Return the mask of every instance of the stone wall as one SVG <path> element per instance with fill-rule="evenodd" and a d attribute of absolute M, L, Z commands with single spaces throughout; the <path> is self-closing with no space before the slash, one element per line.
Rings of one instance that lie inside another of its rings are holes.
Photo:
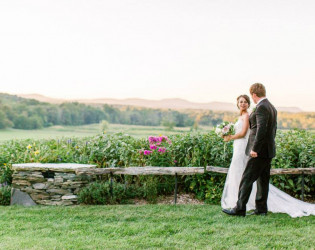
<path fill-rule="evenodd" d="M 43 205 L 73 205 L 77 204 L 77 195 L 81 188 L 85 186 L 89 183 L 89 180 L 84 177 L 76 175 L 76 171 L 79 169 L 95 168 L 95 165 L 75 164 L 52 164 L 29 163 L 25 164 L 13 164 L 13 171 L 14 169 L 12 185 L 11 205 L 15 204 L 24 205 L 34 205 L 38 204 Z"/>

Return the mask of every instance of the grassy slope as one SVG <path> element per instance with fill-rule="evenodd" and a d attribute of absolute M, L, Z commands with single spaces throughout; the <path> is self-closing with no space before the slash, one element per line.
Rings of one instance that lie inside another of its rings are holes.
<path fill-rule="evenodd" d="M 64 207 L 45 207 L 41 206 L 29 208 L 17 207 L 0 207 L 0 249 L 66 249 L 145 248 L 173 248 L 177 249 L 188 248 L 245 248 L 311 248 L 315 246 L 314 232 L 315 228 L 315 216 L 294 219 L 284 214 L 271 214 L 266 217 L 256 216 L 247 216 L 246 218 L 230 217 L 222 213 L 219 206 L 203 205 L 182 205 L 178 206 L 166 205 L 147 205 L 143 206 L 126 205 L 122 206 L 86 206 Z"/>
<path fill-rule="evenodd" d="M 10 129 L 0 130 L 0 141 L 15 139 L 43 139 L 67 137 L 82 137 L 93 136 L 101 132 L 99 124 L 90 124 L 92 125 L 74 126 L 56 126 L 42 129 L 38 130 L 26 130 Z M 176 133 L 183 133 L 189 131 L 190 128 L 176 128 L 172 131 L 166 131 L 164 127 L 160 126 L 155 127 L 149 126 L 124 125 L 120 124 L 110 124 L 109 128 L 106 132 L 110 134 L 117 132 L 123 132 L 138 138 L 142 137 L 146 137 L 150 135 L 160 135 L 158 134 L 168 135 Z M 208 131 L 212 128 L 201 128 L 200 131 Z"/>

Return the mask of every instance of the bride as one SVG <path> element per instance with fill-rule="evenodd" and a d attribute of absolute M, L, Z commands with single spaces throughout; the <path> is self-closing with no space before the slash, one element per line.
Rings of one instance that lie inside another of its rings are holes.
<path fill-rule="evenodd" d="M 235 135 L 227 136 L 223 138 L 226 141 L 234 140 L 233 147 L 233 155 L 227 176 L 221 201 L 221 205 L 223 209 L 233 208 L 237 202 L 238 198 L 239 185 L 247 162 L 248 156 L 245 155 L 245 151 L 249 135 L 249 118 L 248 109 L 250 105 L 250 98 L 246 95 L 240 95 L 237 99 L 237 106 L 241 112 L 238 120 L 235 124 Z M 315 204 L 306 203 L 294 198 L 270 184 L 269 185 L 269 191 L 267 203 L 268 205 L 268 211 L 275 213 L 285 213 L 293 217 L 298 217 L 311 215 L 315 215 Z M 248 202 L 246 208 L 247 211 L 255 209 L 256 184 L 255 182 Z"/>

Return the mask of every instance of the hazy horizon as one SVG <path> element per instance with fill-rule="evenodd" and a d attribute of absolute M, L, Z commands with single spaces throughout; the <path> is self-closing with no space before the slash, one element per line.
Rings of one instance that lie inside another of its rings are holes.
<path fill-rule="evenodd" d="M 61 103 L 60 101 L 73 102 L 81 102 L 86 104 L 93 103 L 100 103 L 112 105 L 120 105 L 133 106 L 153 108 L 159 108 L 188 109 L 201 109 L 220 110 L 217 105 L 219 105 L 221 109 L 224 105 L 224 110 L 229 111 L 238 111 L 235 102 L 209 101 L 210 102 L 192 101 L 178 97 L 172 98 L 152 99 L 136 97 L 120 98 L 105 98 L 107 97 L 99 98 L 56 98 L 36 93 L 24 94 L 16 94 L 12 93 L 12 95 L 16 95 L 25 98 L 32 98 L 38 100 L 42 102 Z M 306 111 L 298 106 L 276 106 L 280 112 L 315 112 L 315 111 Z M 254 109 L 255 105 L 252 101 L 250 109 Z M 164 104 L 160 101 L 170 101 L 170 100 L 174 102 L 168 102 Z M 211 106 L 203 106 L 208 104 Z M 150 103 L 151 100 L 155 103 Z M 235 108 L 233 108 L 228 105 L 231 105 Z M 8 92 L 3 94 L 9 94 Z M 184 105 L 185 107 L 181 106 Z M 163 105 L 163 107 L 160 106 Z"/>
<path fill-rule="evenodd" d="M 315 92 L 315 31 L 315 2 L 310 0 L 301 1 L 289 0 L 260 1 L 256 0 L 225 1 L 211 0 L 173 0 L 169 1 L 137 0 L 109 1 L 87 0 L 78 2 L 74 0 L 53 0 L 42 1 L 2 0 L 0 4 L 0 22 L 6 25 L 0 26 L 0 84 L 0 92 L 12 94 L 41 94 L 48 97 L 66 99 L 85 99 L 108 98 L 118 99 L 135 98 L 158 100 L 169 98 L 178 98 L 200 103 L 215 102 L 223 102 L 234 103 L 237 96 L 241 94 L 247 94 L 251 84 L 258 82 L 265 84 L 267 91 L 267 96 L 275 106 L 300 108 L 304 111 L 315 111 L 313 96 Z"/>
<path fill-rule="evenodd" d="M 88 98 L 84 97 L 80 98 L 62 97 L 56 97 L 38 93 L 6 93 L 2 92 L 2 93 L 7 94 L 20 96 L 29 95 L 38 95 L 49 98 L 55 99 L 59 99 L 68 101 L 85 100 L 109 99 L 120 100 L 134 99 L 138 99 L 151 101 L 159 101 L 173 99 L 178 99 L 194 103 L 202 104 L 209 103 L 222 103 L 235 104 L 236 100 L 226 101 L 219 100 L 205 101 L 196 101 L 190 100 L 180 97 L 168 97 L 156 98 L 136 97 L 127 97 L 123 98 L 107 97 L 92 97 Z M 290 106 L 277 106 L 275 107 L 288 108 L 298 108 L 302 110 L 302 112 L 315 112 L 315 108 L 314 110 L 305 110 L 300 106 L 296 105 L 292 105 Z M 255 105 L 251 99 L 251 106 L 254 107 Z"/>

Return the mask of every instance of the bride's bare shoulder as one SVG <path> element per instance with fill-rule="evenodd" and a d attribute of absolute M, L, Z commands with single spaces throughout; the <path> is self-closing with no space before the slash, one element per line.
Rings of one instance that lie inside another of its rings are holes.
<path fill-rule="evenodd" d="M 242 114 L 241 118 L 245 121 L 249 121 L 249 113 L 245 112 L 247 113 Z"/>

